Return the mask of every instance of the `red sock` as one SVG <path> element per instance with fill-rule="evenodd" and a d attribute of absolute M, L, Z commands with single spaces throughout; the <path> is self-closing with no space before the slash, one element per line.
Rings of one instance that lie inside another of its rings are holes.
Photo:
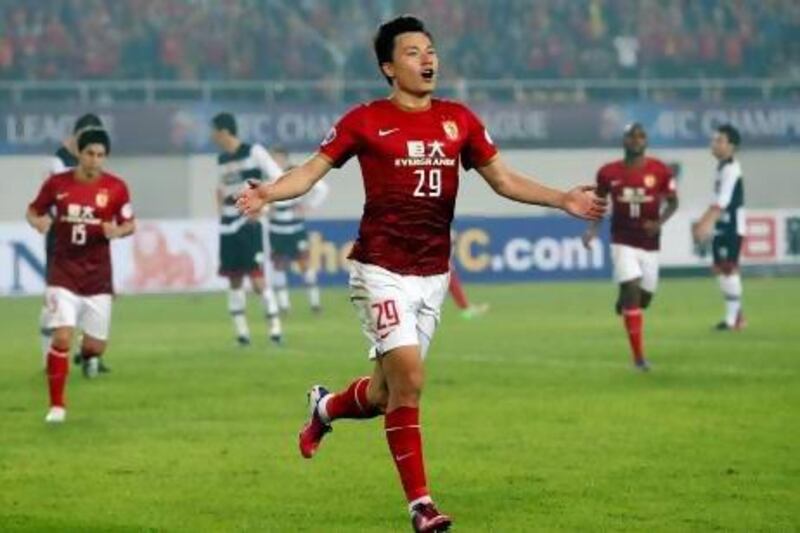
<path fill-rule="evenodd" d="M 455 269 L 451 267 L 450 269 L 449 290 L 452 297 L 457 307 L 463 310 L 468 308 L 469 304 L 461 283 L 460 279 Z"/>
<path fill-rule="evenodd" d="M 359 419 L 372 418 L 380 414 L 380 410 L 368 403 L 367 392 L 371 379 L 370 377 L 361 377 L 352 382 L 346 389 L 338 393 L 332 395 L 325 405 L 325 411 L 330 421 L 341 418 Z"/>
<path fill-rule="evenodd" d="M 399 407 L 385 415 L 385 425 L 386 437 L 408 501 L 411 502 L 428 495 L 422 448 L 422 444 L 419 420 L 419 409 L 410 407 Z"/>
<path fill-rule="evenodd" d="M 634 361 L 638 363 L 643 360 L 643 315 L 641 309 L 637 308 L 623 309 L 623 317 L 633 355 Z"/>
<path fill-rule="evenodd" d="M 50 407 L 65 407 L 64 396 L 65 385 L 69 369 L 69 361 L 68 352 L 63 352 L 51 347 L 47 356 L 47 374 L 49 383 Z"/>

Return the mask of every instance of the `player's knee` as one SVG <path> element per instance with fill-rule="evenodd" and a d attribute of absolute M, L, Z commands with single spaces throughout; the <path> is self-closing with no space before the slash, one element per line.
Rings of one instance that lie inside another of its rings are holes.
<path fill-rule="evenodd" d="M 714 265 L 713 271 L 717 274 L 721 274 L 727 276 L 734 274 L 737 270 L 737 266 L 731 262 L 722 262 Z"/>
<path fill-rule="evenodd" d="M 91 338 L 85 335 L 81 347 L 81 353 L 84 358 L 88 358 L 101 356 L 104 352 L 106 347 L 106 342 L 98 339 Z"/>
<path fill-rule="evenodd" d="M 66 352 L 70 350 L 72 335 L 70 330 L 66 328 L 57 328 L 52 332 L 51 347 L 59 351 Z"/>
<path fill-rule="evenodd" d="M 395 380 L 393 387 L 389 392 L 393 396 L 395 401 L 392 403 L 406 405 L 414 405 L 418 404 L 421 397 L 424 384 L 424 373 L 420 370 L 407 373 L 402 379 Z"/>

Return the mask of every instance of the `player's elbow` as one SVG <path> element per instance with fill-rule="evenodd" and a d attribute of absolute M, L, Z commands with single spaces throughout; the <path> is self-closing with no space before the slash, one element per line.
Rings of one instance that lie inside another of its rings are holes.
<path fill-rule="evenodd" d="M 500 174 L 495 179 L 490 182 L 492 189 L 499 195 L 506 198 L 514 199 L 514 193 L 515 189 L 514 184 L 514 180 L 508 174 Z"/>

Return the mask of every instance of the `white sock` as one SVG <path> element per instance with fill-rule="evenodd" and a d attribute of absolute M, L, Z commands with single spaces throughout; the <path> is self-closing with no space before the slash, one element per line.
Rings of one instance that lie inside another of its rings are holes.
<path fill-rule="evenodd" d="M 304 275 L 304 281 L 307 287 L 310 306 L 313 308 L 319 308 L 321 304 L 320 299 L 320 291 L 317 282 L 317 270 L 309 268 Z"/>
<path fill-rule="evenodd" d="M 323 422 L 330 424 L 330 417 L 327 411 L 327 404 L 329 400 L 333 397 L 333 394 L 328 394 L 322 398 L 319 402 L 317 406 L 317 411 L 319 415 Z"/>
<path fill-rule="evenodd" d="M 288 311 L 291 307 L 288 288 L 288 278 L 285 270 L 275 270 L 272 277 L 273 285 L 277 298 L 279 307 L 281 310 Z"/>
<path fill-rule="evenodd" d="M 47 355 L 49 351 L 51 343 L 52 331 L 47 325 L 48 314 L 46 305 L 41 308 L 39 320 L 41 348 L 44 363 L 46 366 L 47 359 Z"/>
<path fill-rule="evenodd" d="M 238 337 L 249 337 L 250 335 L 245 313 L 246 309 L 246 294 L 244 288 L 238 289 L 229 289 L 228 294 L 228 309 L 233 321 L 236 333 Z"/>
<path fill-rule="evenodd" d="M 720 288 L 723 294 L 725 301 L 725 322 L 730 327 L 734 326 L 741 311 L 742 284 L 741 277 L 739 273 L 728 275 L 717 275 Z"/>
<path fill-rule="evenodd" d="M 275 292 L 271 286 L 264 287 L 262 294 L 262 302 L 264 306 L 266 316 L 269 322 L 270 331 L 270 335 L 281 335 L 281 324 L 278 304 Z"/>

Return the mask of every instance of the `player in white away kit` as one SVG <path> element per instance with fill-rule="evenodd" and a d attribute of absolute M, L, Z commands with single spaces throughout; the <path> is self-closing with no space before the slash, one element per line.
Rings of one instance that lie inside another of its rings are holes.
<path fill-rule="evenodd" d="M 358 106 L 343 116 L 323 141 L 317 154 L 276 182 L 244 190 L 237 204 L 246 213 L 258 212 L 264 204 L 303 195 L 332 168 L 341 166 L 350 158 L 357 157 L 361 166 L 366 198 L 357 240 L 349 258 L 353 259 L 350 279 L 351 299 L 360 316 L 363 331 L 370 342 L 370 359 L 374 360 L 373 375 L 358 378 L 335 395 L 318 385 L 310 390 L 310 418 L 299 434 L 300 454 L 310 459 L 337 418 L 366 419 L 384 415 L 385 435 L 409 505 L 412 527 L 418 532 L 447 531 L 452 519 L 438 510 L 430 496 L 424 466 L 419 407 L 424 378 L 424 360 L 437 325 L 448 284 L 451 224 L 459 181 L 459 165 L 475 169 L 499 195 L 519 202 L 556 207 L 581 218 L 596 219 L 603 215 L 606 201 L 595 196 L 593 186 L 579 187 L 566 192 L 551 189 L 505 166 L 482 123 L 464 104 L 432 98 L 439 64 L 430 34 L 419 19 L 403 15 L 380 26 L 374 43 L 380 69 L 392 88 L 391 97 Z"/>
<path fill-rule="evenodd" d="M 212 139 L 222 151 L 217 157 L 219 181 L 216 193 L 219 216 L 220 247 L 219 252 L 219 274 L 229 281 L 228 308 L 236 333 L 236 342 L 242 347 L 250 345 L 251 340 L 246 315 L 246 295 L 244 287 L 244 278 L 249 278 L 253 290 L 261 297 L 266 319 L 269 324 L 269 337 L 271 342 L 278 345 L 282 343 L 282 329 L 277 300 L 269 279 L 265 275 L 264 235 L 261 212 L 248 217 L 242 216 L 234 205 L 239 190 L 249 179 L 258 182 L 277 179 L 282 172 L 265 148 L 261 145 L 244 143 L 237 136 L 237 122 L 231 113 L 220 113 L 212 119 Z"/>
<path fill-rule="evenodd" d="M 719 126 L 711 143 L 711 152 L 718 161 L 715 184 L 715 196 L 712 204 L 693 227 L 693 235 L 696 242 L 705 242 L 712 238 L 713 271 L 716 276 L 725 301 L 725 309 L 724 318 L 714 328 L 719 331 L 735 331 L 743 329 L 746 325 L 741 303 L 743 290 L 741 276 L 739 269 L 739 259 L 742 242 L 745 232 L 744 189 L 741 165 L 734 157 L 741 141 L 740 132 L 730 124 Z"/>

